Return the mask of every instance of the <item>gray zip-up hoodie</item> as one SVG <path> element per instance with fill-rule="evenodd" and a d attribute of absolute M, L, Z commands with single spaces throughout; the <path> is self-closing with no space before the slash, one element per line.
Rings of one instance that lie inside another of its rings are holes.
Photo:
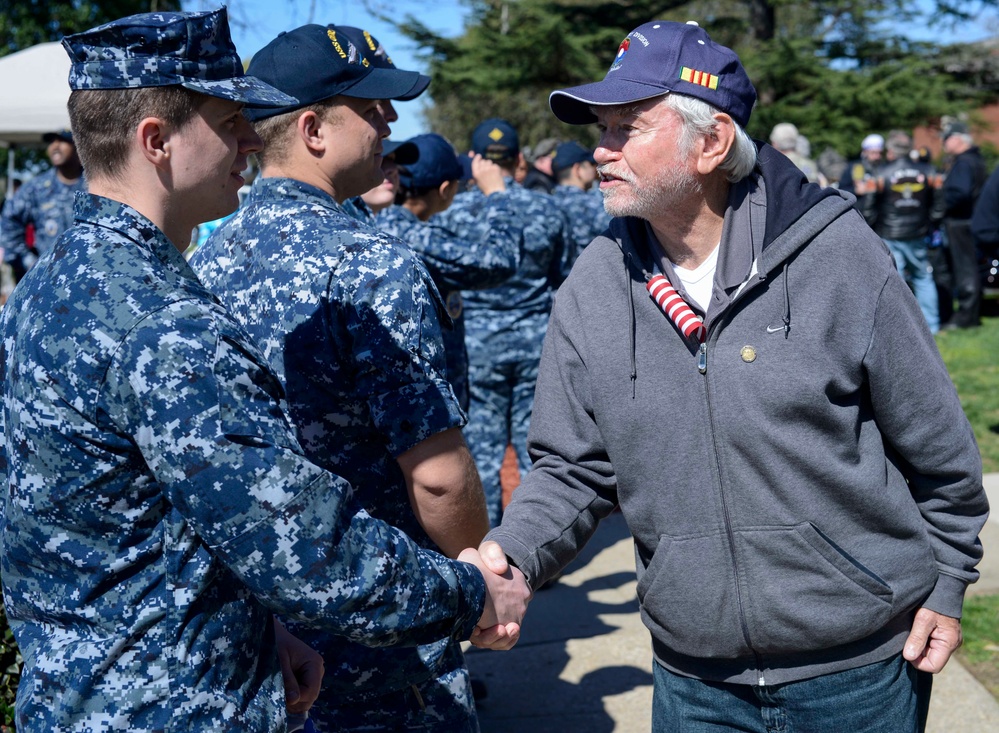
<path fill-rule="evenodd" d="M 680 287 L 643 220 L 621 219 L 585 249 L 557 296 L 544 346 L 529 440 L 534 465 L 497 528 L 486 537 L 498 542 L 535 588 L 569 562 L 618 502 L 635 538 L 641 616 L 653 635 L 655 656 L 664 666 L 682 674 L 748 684 L 777 684 L 872 663 L 900 652 L 917 606 L 959 617 L 966 585 L 976 579 L 981 550 L 977 535 L 988 514 L 977 445 L 930 332 L 887 250 L 852 206 L 852 197 L 809 185 L 788 160 L 762 145 L 756 174 L 731 188 L 704 347 L 685 340 L 648 295 L 644 280 L 657 266 Z"/>

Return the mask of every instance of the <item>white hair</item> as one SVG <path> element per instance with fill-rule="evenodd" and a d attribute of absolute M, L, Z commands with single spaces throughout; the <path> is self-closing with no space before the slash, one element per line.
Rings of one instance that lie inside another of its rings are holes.
<path fill-rule="evenodd" d="M 689 152 L 698 136 L 714 134 L 717 123 L 714 117 L 720 110 L 699 99 L 681 94 L 669 93 L 664 96 L 664 103 L 683 119 L 683 131 L 678 142 L 681 149 Z M 757 151 L 756 145 L 742 127 L 733 120 L 736 133 L 731 149 L 719 168 L 726 173 L 729 182 L 736 182 L 748 177 L 756 165 Z"/>

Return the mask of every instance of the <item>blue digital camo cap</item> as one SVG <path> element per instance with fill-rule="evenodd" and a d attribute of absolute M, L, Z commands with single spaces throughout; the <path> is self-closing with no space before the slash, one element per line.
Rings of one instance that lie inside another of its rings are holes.
<path fill-rule="evenodd" d="M 102 25 L 90 30 L 65 37 L 62 42 L 71 59 L 69 85 L 72 90 L 96 90 L 178 86 L 210 96 L 244 103 L 249 106 L 282 106 L 296 103 L 294 98 L 255 78 L 245 75 L 241 60 L 231 39 L 225 7 L 217 10 L 197 13 L 171 12 L 137 14 Z"/>
<path fill-rule="evenodd" d="M 590 108 L 594 106 L 609 106 L 630 104 L 671 93 L 695 97 L 730 115 L 738 124 L 745 128 L 757 99 L 756 91 L 738 57 L 731 49 L 713 42 L 705 31 L 692 21 L 686 24 L 666 21 L 652 21 L 633 30 L 619 46 L 618 52 L 604 80 L 553 92 L 548 102 L 556 117 L 569 124 L 589 124 L 597 121 Z"/>
<path fill-rule="evenodd" d="M 363 55 L 361 51 L 338 26 L 309 24 L 287 32 L 283 32 L 254 55 L 248 67 L 248 73 L 297 98 L 297 103 L 276 109 L 248 110 L 247 117 L 253 121 L 290 112 L 339 95 L 355 98 L 397 100 L 407 96 L 421 76 L 418 72 L 376 67 Z"/>
<path fill-rule="evenodd" d="M 430 133 L 416 136 L 409 140 L 419 151 L 418 160 L 399 170 L 400 182 L 408 188 L 436 188 L 446 181 L 461 180 L 463 176 L 462 168 L 452 145 L 443 137 L 437 134 Z"/>
<path fill-rule="evenodd" d="M 364 56 L 375 68 L 390 69 L 398 69 L 382 44 L 371 34 L 367 31 L 359 28 L 347 26 L 337 26 L 338 31 L 342 32 L 355 46 L 359 48 Z M 406 94 L 393 98 L 402 101 L 408 101 L 414 99 L 424 92 L 431 81 L 430 77 L 419 73 L 417 79 L 412 88 Z"/>

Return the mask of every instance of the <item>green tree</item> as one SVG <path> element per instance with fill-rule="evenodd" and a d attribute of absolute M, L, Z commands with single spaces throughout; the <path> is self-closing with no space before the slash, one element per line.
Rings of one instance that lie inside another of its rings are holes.
<path fill-rule="evenodd" d="M 849 155 L 866 132 L 912 127 L 999 95 L 999 64 L 971 51 L 911 42 L 897 31 L 909 22 L 933 23 L 942 28 L 977 17 L 983 9 L 996 7 L 996 0 L 936 2 L 927 14 L 921 3 L 898 0 L 819 0 L 808 4 L 783 0 L 698 0 L 694 2 L 670 2 L 579 0 L 466 0 L 471 13 L 463 35 L 452 40 L 435 34 L 411 15 L 397 26 L 422 49 L 434 80 L 429 92 L 434 104 L 427 112 L 428 124 L 460 145 L 467 145 L 469 132 L 480 119 L 495 115 L 510 119 L 528 142 L 551 135 L 594 143 L 594 129 L 563 126 L 547 110 L 547 97 L 553 89 L 601 79 L 627 31 L 653 18 L 682 21 L 694 18 L 718 41 L 738 51 L 760 95 L 749 132 L 764 139 L 775 122 L 792 121 L 813 141 L 814 150 L 831 147 Z"/>
<path fill-rule="evenodd" d="M 65 35 L 85 30 L 105 22 L 136 13 L 180 9 L 180 0 L 106 0 L 102 2 L 91 2 L 76 0 L 49 0 L 44 2 L 17 0 L 0 0 L 0 56 L 5 55 L 44 42 L 59 40 Z"/>

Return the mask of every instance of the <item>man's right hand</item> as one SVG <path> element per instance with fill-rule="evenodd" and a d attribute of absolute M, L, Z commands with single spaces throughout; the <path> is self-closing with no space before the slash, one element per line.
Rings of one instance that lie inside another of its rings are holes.
<path fill-rule="evenodd" d="M 503 169 L 491 160 L 483 158 L 479 153 L 472 158 L 471 170 L 473 178 L 481 192 L 487 196 L 493 193 L 505 191 L 506 187 Z"/>
<path fill-rule="evenodd" d="M 477 647 L 499 650 L 507 650 L 513 647 L 519 639 L 521 623 L 533 594 L 522 572 L 516 568 L 509 567 L 504 559 L 501 565 L 493 557 L 487 565 L 477 549 L 467 548 L 456 559 L 476 566 L 482 574 L 486 584 L 486 597 L 483 613 L 470 640 Z M 494 568 L 503 567 L 502 573 Z"/>

